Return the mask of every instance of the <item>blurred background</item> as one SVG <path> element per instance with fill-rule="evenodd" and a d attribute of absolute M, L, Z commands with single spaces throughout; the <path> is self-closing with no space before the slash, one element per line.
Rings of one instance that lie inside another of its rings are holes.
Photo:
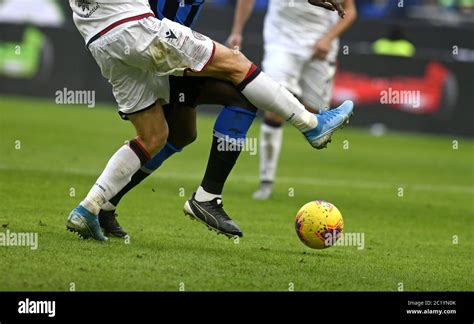
<path fill-rule="evenodd" d="M 474 7 L 474 0 L 357 0 L 359 18 L 355 24 L 342 38 L 333 100 L 335 104 L 345 99 L 353 99 L 359 109 L 352 123 L 362 127 L 371 127 L 377 133 L 388 129 L 473 136 L 474 132 L 471 122 L 474 118 Z M 99 70 L 84 46 L 82 39 L 72 23 L 71 14 L 67 1 L 53 0 L 0 0 L 0 95 L 35 96 L 53 98 L 58 89 L 96 90 L 96 101 L 114 104 L 108 83 L 100 75 Z M 207 0 L 200 20 L 195 29 L 212 37 L 223 43 L 230 32 L 235 0 Z M 262 57 L 262 36 L 263 20 L 268 0 L 257 0 L 257 9 L 246 29 L 243 52 L 260 65 Z M 381 91 L 391 91 L 417 91 L 420 95 L 420 104 L 416 106 L 381 102 Z"/>

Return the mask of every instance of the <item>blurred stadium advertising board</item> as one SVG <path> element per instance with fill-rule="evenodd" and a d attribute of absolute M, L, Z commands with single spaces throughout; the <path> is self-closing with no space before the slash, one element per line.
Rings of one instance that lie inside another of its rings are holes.
<path fill-rule="evenodd" d="M 337 103 L 344 99 L 353 99 L 357 106 L 357 110 L 352 124 L 366 126 L 376 124 L 384 124 L 390 129 L 467 135 L 474 136 L 474 130 L 468 121 L 474 117 L 474 95 L 473 86 L 474 64 L 454 61 L 448 62 L 427 59 L 390 57 L 374 55 L 355 55 L 341 56 L 340 63 L 341 67 L 337 72 L 333 95 L 333 102 Z"/>
<path fill-rule="evenodd" d="M 372 42 L 385 36 L 392 23 L 360 20 L 342 41 L 334 90 L 333 104 L 349 99 L 355 100 L 357 107 L 356 114 L 351 123 L 359 126 L 384 125 L 389 129 L 465 135 L 474 136 L 474 130 L 470 121 L 474 119 L 474 93 L 473 89 L 474 63 L 469 54 L 474 48 L 472 33 L 457 27 L 445 28 L 412 22 L 406 26 L 411 42 L 417 46 L 416 56 L 410 58 L 374 55 L 370 50 Z M 99 69 L 85 47 L 82 39 L 71 23 L 70 19 L 65 19 L 69 13 L 66 3 L 52 0 L 7 0 L 0 3 L 0 95 L 38 96 L 54 99 L 57 92 L 67 90 L 95 90 L 96 101 L 114 104 L 109 84 L 101 77 Z M 218 14 L 210 7 L 205 10 L 197 29 L 222 42 L 230 29 L 232 9 L 220 9 Z M 262 61 L 262 27 L 263 13 L 256 13 L 249 24 L 244 52 L 257 63 Z M 27 11 L 18 10 L 18 2 L 32 2 Z M 469 53 L 461 56 L 452 55 L 453 45 L 458 46 L 459 53 Z M 34 11 L 44 13 L 41 18 L 34 18 Z M 344 52 L 344 46 L 348 46 L 348 52 Z M 215 18 L 206 19 L 209 15 Z"/>

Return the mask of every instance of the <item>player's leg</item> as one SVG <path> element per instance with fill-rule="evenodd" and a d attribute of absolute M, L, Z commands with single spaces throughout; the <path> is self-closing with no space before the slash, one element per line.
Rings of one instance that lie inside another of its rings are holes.
<path fill-rule="evenodd" d="M 333 132 L 344 125 L 348 120 L 352 113 L 353 107 L 353 102 L 347 101 L 339 107 L 331 111 L 316 115 L 308 112 L 302 104 L 286 89 L 263 73 L 241 53 L 227 48 L 220 44 L 215 43 L 215 54 L 203 71 L 199 72 L 191 72 L 190 75 L 205 76 L 209 76 L 232 82 L 253 105 L 263 110 L 276 113 L 299 129 L 305 136 L 312 146 L 319 148 L 324 148 L 329 140 Z"/>
<path fill-rule="evenodd" d="M 336 69 L 335 64 L 323 60 L 313 59 L 314 60 L 304 61 L 298 81 L 300 90 L 296 92 L 305 106 L 310 112 L 323 111 L 329 109 L 332 92 L 332 87 Z M 282 142 L 282 119 L 277 115 L 266 112 L 264 120 L 261 128 L 260 139 L 260 179 L 261 181 L 259 190 L 255 192 L 253 196 L 255 199 L 264 200 L 270 198 L 273 190 L 273 186 Z M 273 59 L 278 57 L 273 50 L 272 57 L 264 62 L 264 67 L 270 69 L 270 65 L 275 65 Z M 295 89 L 291 82 L 288 84 L 282 83 L 289 89 Z M 288 70 L 286 80 L 291 80 L 291 70 Z M 293 57 L 290 61 L 295 62 L 302 59 L 297 57 Z M 285 79 L 281 78 L 277 75 L 272 75 L 276 80 Z M 278 70 L 277 64 L 273 69 Z"/>
<path fill-rule="evenodd" d="M 131 178 L 130 182 L 104 205 L 99 213 L 99 222 L 106 235 L 122 238 L 127 236 L 127 232 L 122 228 L 117 220 L 117 215 L 116 210 L 120 202 L 125 195 L 155 171 L 168 159 L 177 153 L 181 152 L 183 148 L 193 142 L 197 136 L 196 123 L 196 99 L 199 93 L 199 85 L 198 81 L 191 78 L 180 78 L 171 76 L 169 79 L 170 92 L 169 90 L 169 100 L 170 104 L 164 106 L 165 117 L 169 128 L 169 134 L 167 142 L 161 151 L 154 156 L 135 173 Z"/>
<path fill-rule="evenodd" d="M 231 50 L 188 28 L 166 19 L 160 21 L 151 19 L 141 22 L 141 33 L 153 35 L 153 39 L 148 48 L 143 54 L 149 58 L 150 69 L 154 69 L 158 73 L 176 73 L 187 70 L 190 76 L 207 76 L 230 82 L 235 85 L 254 106 L 260 109 L 276 113 L 300 130 L 313 147 L 323 148 L 330 139 L 332 133 L 348 121 L 353 109 L 353 103 L 348 101 L 333 111 L 318 115 L 308 112 L 302 104 L 287 90 L 263 73 L 240 52 Z M 160 55 L 166 51 L 167 55 Z"/>
<path fill-rule="evenodd" d="M 301 98 L 307 109 L 315 110 L 318 109 L 323 111 L 328 110 L 332 96 L 334 79 L 336 72 L 336 64 L 325 60 L 314 59 L 307 62 L 301 77 L 301 81 L 300 82 L 302 90 L 302 94 Z"/>
<path fill-rule="evenodd" d="M 197 104 L 220 104 L 224 105 L 216 120 L 213 130 L 213 139 L 208 162 L 205 174 L 200 186 L 195 194 L 198 201 L 209 201 L 216 198 L 221 198 L 224 185 L 241 152 L 246 139 L 247 133 L 256 116 L 256 108 L 231 84 L 207 77 L 206 80 L 202 85 L 202 89 L 197 100 Z M 232 144 L 235 143 L 238 145 L 225 145 L 227 142 Z M 232 147 L 233 150 L 227 150 L 226 147 Z"/>
<path fill-rule="evenodd" d="M 115 210 L 123 196 L 161 166 L 166 160 L 175 154 L 181 152 L 184 147 L 192 143 L 197 138 L 196 119 L 196 101 L 200 91 L 200 84 L 199 79 L 193 78 L 181 78 L 169 76 L 170 92 L 170 104 L 164 106 L 164 113 L 169 129 L 169 134 L 167 142 L 164 148 L 157 154 L 150 159 L 132 178 L 129 184 L 124 188 L 107 203 L 104 206 L 104 210 L 111 211 Z"/>
<path fill-rule="evenodd" d="M 284 120 L 277 114 L 270 112 L 265 112 L 263 122 L 260 129 L 260 152 L 259 157 L 260 185 L 258 190 L 253 194 L 253 198 L 259 200 L 264 200 L 269 199 L 272 193 L 283 137 L 283 126 Z M 299 98 L 302 93 L 299 81 L 303 72 L 303 68 L 306 60 L 300 56 L 290 53 L 280 48 L 277 48 L 268 44 L 265 49 L 265 56 L 262 64 L 263 68 L 270 77 L 281 84 L 294 95 Z"/>
<path fill-rule="evenodd" d="M 215 43 L 215 52 L 214 56 L 205 69 L 200 72 L 190 72 L 189 75 L 205 76 L 209 76 L 228 81 L 234 84 L 253 105 L 260 109 L 273 112 L 290 122 L 303 132 L 313 129 L 317 124 L 317 120 L 315 116 L 306 111 L 301 103 L 289 92 L 281 85 L 274 81 L 261 71 L 240 52 L 229 49 L 219 43 Z"/>
<path fill-rule="evenodd" d="M 201 90 L 201 94 L 198 98 L 198 104 L 224 104 L 225 106 L 221 111 L 216 120 L 213 131 L 213 138 L 206 170 L 202 181 L 197 190 L 185 204 L 184 209 L 186 214 L 205 223 L 212 229 L 228 236 L 243 236 L 242 232 L 223 209 L 222 194 L 225 183 L 243 149 L 248 131 L 256 115 L 256 108 L 230 83 L 206 78 Z"/>
<path fill-rule="evenodd" d="M 101 230 L 97 216 L 103 205 L 121 190 L 130 180 L 133 174 L 165 145 L 169 133 L 161 103 L 169 96 L 169 81 L 167 77 L 157 77 L 155 73 L 149 70 L 142 58 L 142 53 L 140 49 L 132 48 L 128 51 L 123 50 L 136 40 L 137 35 L 132 35 L 134 30 L 126 30 L 130 33 L 117 30 L 115 34 L 106 35 L 89 46 L 91 52 L 101 70 L 103 76 L 112 84 L 113 92 L 119 108 L 120 115 L 127 116 L 134 126 L 136 131 L 137 137 L 122 147 L 112 156 L 104 170 L 84 200 L 71 212 L 66 224 L 67 228 L 85 238 L 91 237 L 98 240 L 106 240 Z"/>
<path fill-rule="evenodd" d="M 283 139 L 283 126 L 284 120 L 276 114 L 269 112 L 265 112 L 263 120 L 260 128 L 259 143 L 259 176 L 260 182 L 258 190 L 253 193 L 252 197 L 257 200 L 266 200 L 270 198 L 273 192 L 273 188 Z"/>
<path fill-rule="evenodd" d="M 66 224 L 68 229 L 77 233 L 84 238 L 91 237 L 98 240 L 106 240 L 101 231 L 97 217 L 102 206 L 118 192 L 129 182 L 132 175 L 155 154 L 164 146 L 168 135 L 168 130 L 161 105 L 157 103 L 150 108 L 135 114 L 129 117 L 136 130 L 137 137 L 122 147 L 111 157 L 104 170 L 95 183 L 83 201 L 71 213 Z"/>
<path fill-rule="evenodd" d="M 166 120 L 169 130 L 168 138 L 164 147 L 137 171 L 133 175 L 129 183 L 106 203 L 102 207 L 99 213 L 99 221 L 105 235 L 123 238 L 127 236 L 127 232 L 123 229 L 117 220 L 117 215 L 116 210 L 120 202 L 125 195 L 155 171 L 168 159 L 175 154 L 181 152 L 184 147 L 192 143 L 196 138 L 196 110 L 194 106 L 183 105 L 166 105 L 163 107 Z"/>

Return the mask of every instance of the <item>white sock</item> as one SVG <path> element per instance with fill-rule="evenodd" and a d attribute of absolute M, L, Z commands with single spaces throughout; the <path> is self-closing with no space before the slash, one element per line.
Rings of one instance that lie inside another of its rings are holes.
<path fill-rule="evenodd" d="M 262 71 L 256 78 L 246 85 L 242 92 L 243 95 L 253 104 L 260 109 L 273 112 L 277 114 L 293 125 L 302 132 L 304 132 L 317 127 L 317 119 L 314 114 L 310 113 L 305 109 L 304 105 L 299 102 L 297 98 L 293 95 L 281 85 L 273 80 L 265 74 Z"/>
<path fill-rule="evenodd" d="M 198 202 L 202 202 L 211 201 L 216 198 L 220 198 L 223 196 L 219 195 L 213 194 L 206 191 L 205 192 L 204 188 L 201 186 L 200 185 L 196 192 L 195 197 L 195 198 Z"/>
<path fill-rule="evenodd" d="M 86 197 L 81 203 L 81 205 L 97 216 L 101 208 L 106 202 L 113 197 L 130 181 L 133 174 L 140 169 L 141 165 L 140 160 L 136 154 L 128 145 L 124 145 L 112 156 L 104 170 Z"/>
<path fill-rule="evenodd" d="M 260 130 L 260 180 L 268 182 L 274 182 L 278 162 L 282 144 L 283 128 L 281 127 L 272 127 L 266 124 L 262 124 Z"/>

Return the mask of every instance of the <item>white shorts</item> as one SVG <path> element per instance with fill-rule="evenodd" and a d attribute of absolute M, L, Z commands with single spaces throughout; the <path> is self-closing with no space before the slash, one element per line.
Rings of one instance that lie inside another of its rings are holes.
<path fill-rule="evenodd" d="M 151 17 L 136 21 L 130 22 L 119 26 L 90 44 L 89 48 L 100 68 L 103 76 L 108 79 L 113 88 L 113 93 L 122 116 L 132 114 L 148 108 L 159 100 L 162 104 L 168 103 L 170 94 L 169 75 L 182 76 L 185 70 L 202 71 L 213 57 L 215 46 L 212 40 L 184 26 L 166 19 L 161 20 Z"/>
<path fill-rule="evenodd" d="M 335 64 L 324 60 L 314 59 L 307 59 L 280 49 L 266 47 L 265 52 L 265 56 L 262 65 L 264 72 L 273 79 L 281 84 L 301 100 L 306 105 L 317 110 L 324 109 L 328 109 L 332 95 L 333 82 L 336 70 Z"/>

